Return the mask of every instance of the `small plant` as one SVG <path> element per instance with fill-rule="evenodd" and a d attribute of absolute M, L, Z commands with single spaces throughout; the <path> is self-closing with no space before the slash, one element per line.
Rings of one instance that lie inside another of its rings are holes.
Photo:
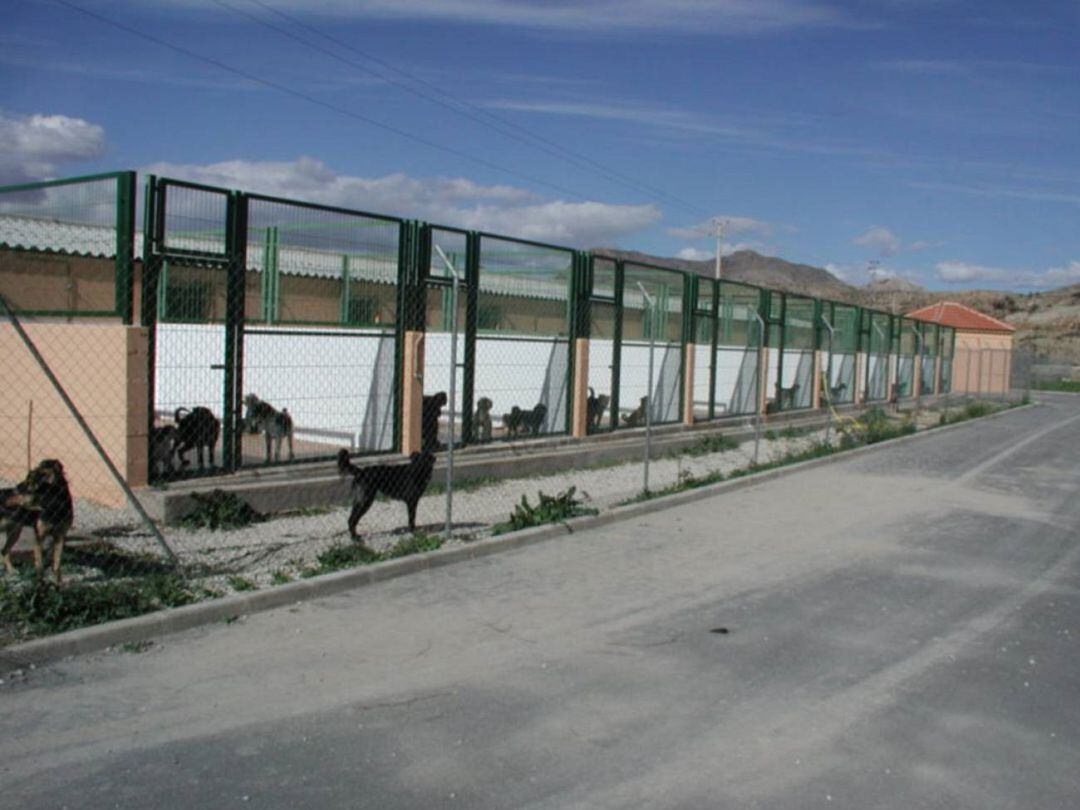
<path fill-rule="evenodd" d="M 492 534 L 496 535 L 549 523 L 562 522 L 574 517 L 599 514 L 597 509 L 583 506 L 584 501 L 575 497 L 576 487 L 571 486 L 568 490 L 552 497 L 538 491 L 538 503 L 534 506 L 528 502 L 527 496 L 522 496 L 521 503 L 517 505 L 508 522 L 496 524 L 492 527 Z"/>
<path fill-rule="evenodd" d="M 440 536 L 429 535 L 423 532 L 419 532 L 398 542 L 382 556 L 386 559 L 393 559 L 436 550 L 443 545 L 444 538 Z"/>
<path fill-rule="evenodd" d="M 292 581 L 292 577 L 282 569 L 276 569 L 271 576 L 271 583 L 274 585 L 279 585 L 286 584 Z"/>
<path fill-rule="evenodd" d="M 359 543 L 333 545 L 318 555 L 316 559 L 316 568 L 309 568 L 304 571 L 303 576 L 307 577 L 378 562 L 382 558 L 379 553 Z"/>
<path fill-rule="evenodd" d="M 193 493 L 192 497 L 197 503 L 196 508 L 180 520 L 181 525 L 190 529 L 232 529 L 241 528 L 267 519 L 234 493 L 216 489 L 206 493 Z"/>
<path fill-rule="evenodd" d="M 733 450 L 739 448 L 739 443 L 734 439 L 728 436 L 721 434 L 715 434 L 713 435 L 705 436 L 683 450 L 681 454 L 691 456 L 700 456 L 715 453 Z"/>
<path fill-rule="evenodd" d="M 228 578 L 228 582 L 234 591 L 240 592 L 256 590 L 257 586 L 251 581 L 239 575 L 233 575 Z"/>

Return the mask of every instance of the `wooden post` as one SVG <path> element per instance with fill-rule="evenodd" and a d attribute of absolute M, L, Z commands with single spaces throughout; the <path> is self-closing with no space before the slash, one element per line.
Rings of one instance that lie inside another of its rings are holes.
<path fill-rule="evenodd" d="M 420 451 L 422 446 L 422 411 L 425 333 L 417 331 L 406 331 L 404 335 L 402 405 L 402 452 L 406 455 Z"/>
<path fill-rule="evenodd" d="M 575 438 L 584 438 L 588 432 L 588 418 L 587 410 L 589 371 L 589 338 L 578 338 L 574 345 L 574 384 L 572 392 L 573 398 L 571 408 L 572 419 L 571 424 L 571 435 Z"/>

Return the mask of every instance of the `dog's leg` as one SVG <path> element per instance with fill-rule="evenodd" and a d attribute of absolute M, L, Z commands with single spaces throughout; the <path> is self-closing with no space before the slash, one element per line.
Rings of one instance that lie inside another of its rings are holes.
<path fill-rule="evenodd" d="M 8 530 L 7 537 L 2 554 L 4 566 L 8 572 L 15 572 L 15 568 L 11 559 L 11 552 L 17 543 L 21 533 L 21 526 L 17 525 Z"/>
<path fill-rule="evenodd" d="M 61 560 L 66 536 L 65 532 L 55 533 L 52 551 L 52 568 L 55 584 L 59 587 L 61 583 Z"/>
<path fill-rule="evenodd" d="M 266 454 L 265 463 L 270 464 L 272 457 L 272 442 L 273 440 L 269 431 L 264 432 Z"/>
<path fill-rule="evenodd" d="M 356 531 L 356 527 L 359 521 L 370 508 L 376 498 L 376 489 L 374 485 L 357 482 L 358 489 L 355 493 L 353 506 L 348 519 L 348 528 L 351 539 L 355 541 L 360 541 Z"/>
<path fill-rule="evenodd" d="M 35 526 L 33 554 L 35 572 L 39 579 L 43 571 L 43 550 L 40 535 Z"/>
<path fill-rule="evenodd" d="M 293 435 L 293 430 L 291 425 L 287 433 L 288 449 L 288 460 L 293 462 L 294 458 Z"/>
<path fill-rule="evenodd" d="M 416 516 L 419 498 L 411 498 L 406 501 L 408 516 L 408 525 L 410 532 L 415 532 Z"/>

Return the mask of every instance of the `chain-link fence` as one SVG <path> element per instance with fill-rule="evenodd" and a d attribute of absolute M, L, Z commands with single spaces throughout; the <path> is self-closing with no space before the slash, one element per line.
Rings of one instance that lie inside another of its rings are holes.
<path fill-rule="evenodd" d="M 149 178 L 141 237 L 135 232 L 133 173 L 0 190 L 0 290 L 12 307 L 2 313 L 4 387 L 0 387 L 0 473 L 12 566 L 25 571 L 0 589 L 7 634 L 35 633 L 34 526 L 49 511 L 40 533 L 46 545 L 65 534 L 60 571 L 68 594 L 93 592 L 92 604 L 64 597 L 95 620 L 271 584 L 484 536 L 497 528 L 569 516 L 583 508 L 609 508 L 638 495 L 698 483 L 807 450 L 840 434 L 824 434 L 821 409 L 854 402 L 953 392 L 952 398 L 1004 396 L 1020 374 L 1011 354 L 952 350 L 952 332 L 881 313 L 551 245 L 158 178 Z M 691 432 L 714 420 L 724 430 Z"/>

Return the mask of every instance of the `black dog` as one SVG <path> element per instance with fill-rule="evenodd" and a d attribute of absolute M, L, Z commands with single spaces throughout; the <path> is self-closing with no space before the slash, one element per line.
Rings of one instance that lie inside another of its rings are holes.
<path fill-rule="evenodd" d="M 207 463 L 212 467 L 214 463 L 214 454 L 220 431 L 220 422 L 208 408 L 199 406 L 193 409 L 179 408 L 174 413 L 176 432 L 174 446 L 182 467 L 186 467 L 190 463 L 185 455 L 191 448 L 196 450 L 200 470 L 204 467 L 203 448 L 207 449 Z"/>
<path fill-rule="evenodd" d="M 448 402 L 447 393 L 439 392 L 433 395 L 424 395 L 422 401 L 422 422 L 421 429 L 422 443 L 421 448 L 425 451 L 435 451 L 439 448 L 438 431 L 438 422 L 442 409 Z"/>
<path fill-rule="evenodd" d="M 43 540 L 51 539 L 52 569 L 57 586 L 61 581 L 60 564 L 67 533 L 73 523 L 74 513 L 70 491 L 61 462 L 54 459 L 47 459 L 39 463 L 15 489 L 4 490 L 2 511 L 7 537 L 3 550 L 3 561 L 8 571 L 15 570 L 9 558 L 23 526 L 33 525 L 35 535 L 34 558 L 35 570 L 40 575 L 43 569 Z"/>
<path fill-rule="evenodd" d="M 414 531 L 417 506 L 430 480 L 435 462 L 435 455 L 429 451 L 411 453 L 409 464 L 384 464 L 359 467 L 350 463 L 349 450 L 341 449 L 338 455 L 338 468 L 341 475 L 349 474 L 353 475 L 352 494 L 352 507 L 348 520 L 349 536 L 355 541 L 360 542 L 356 529 L 358 522 L 369 509 L 378 494 L 405 502 L 408 512 L 408 524 L 410 531 Z"/>

